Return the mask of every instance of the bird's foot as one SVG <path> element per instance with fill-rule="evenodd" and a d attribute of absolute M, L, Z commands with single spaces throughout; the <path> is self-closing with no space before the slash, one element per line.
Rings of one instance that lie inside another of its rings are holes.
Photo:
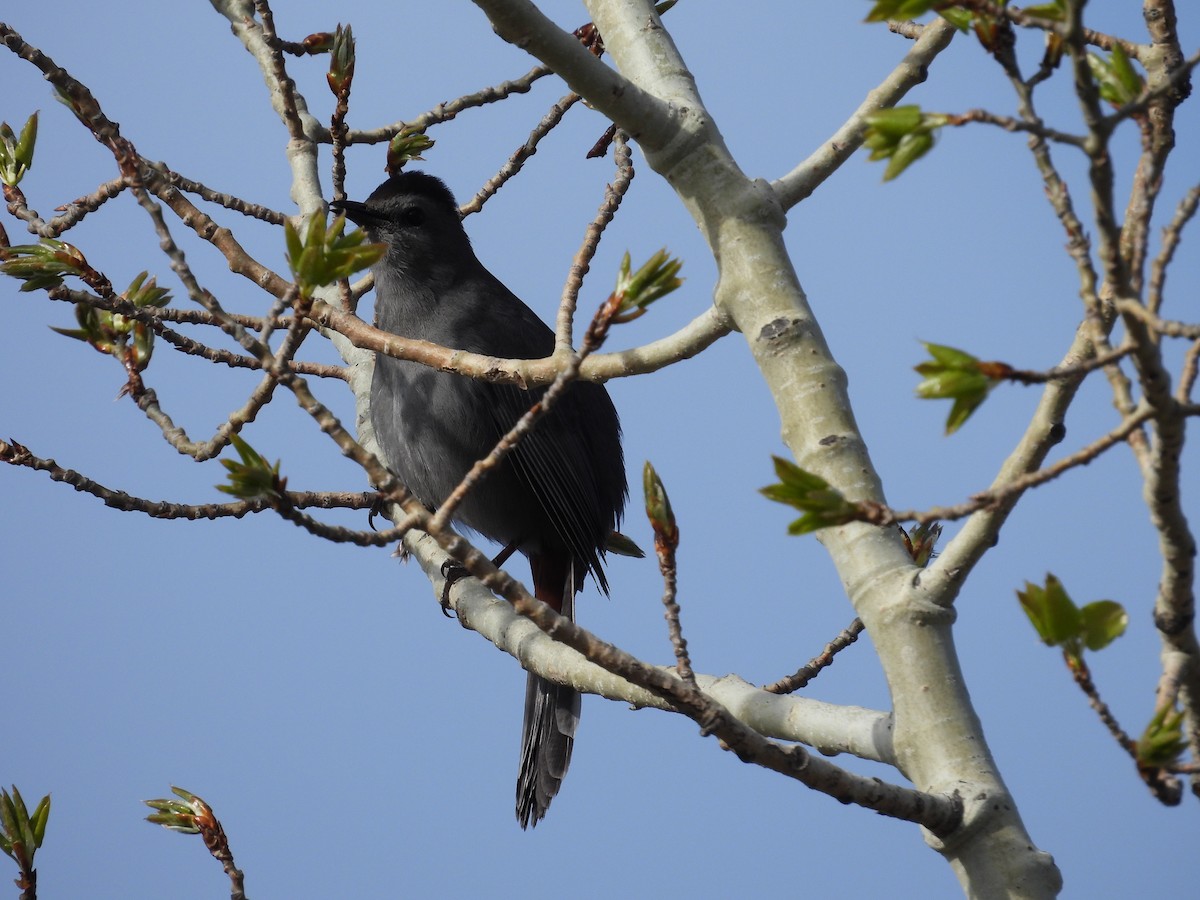
<path fill-rule="evenodd" d="M 440 603 L 444 615 L 450 618 L 450 591 L 459 580 L 469 575 L 467 568 L 454 559 L 447 559 L 441 566 L 441 573 L 445 580 Z M 519 546 L 519 541 L 513 541 L 504 547 L 492 561 L 493 565 L 499 568 L 509 559 Z"/>
<path fill-rule="evenodd" d="M 375 531 L 374 518 L 377 516 L 385 516 L 387 504 L 384 500 L 382 494 L 376 493 L 368 512 L 368 526 Z"/>
<path fill-rule="evenodd" d="M 441 566 L 441 574 L 445 580 L 440 601 L 443 614 L 447 617 L 451 617 L 450 606 L 450 593 L 454 585 L 460 580 L 469 575 L 468 570 L 460 563 L 452 559 L 447 559 Z"/>

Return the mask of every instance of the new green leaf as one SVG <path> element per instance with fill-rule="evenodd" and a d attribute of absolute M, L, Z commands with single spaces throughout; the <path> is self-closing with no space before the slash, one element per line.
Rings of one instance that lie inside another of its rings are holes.
<path fill-rule="evenodd" d="M 1058 578 L 1048 573 L 1044 587 L 1027 582 L 1024 590 L 1017 592 L 1021 605 L 1041 638 L 1047 645 L 1060 647 L 1071 657 L 1080 658 L 1085 648 L 1094 651 L 1101 650 L 1125 632 L 1129 616 L 1120 604 L 1111 600 L 1100 600 L 1089 603 L 1080 608 L 1070 598 Z"/>
<path fill-rule="evenodd" d="M 665 486 L 651 463 L 647 460 L 644 465 L 643 474 L 643 486 L 646 512 L 655 534 L 656 544 L 660 541 L 672 548 L 677 547 L 679 542 L 679 533 L 677 524 Z"/>
<path fill-rule="evenodd" d="M 6 249 L 7 259 L 0 264 L 0 272 L 23 281 L 20 291 L 27 292 L 39 289 L 48 289 L 61 285 L 64 277 L 72 275 L 80 275 L 88 269 L 86 260 L 81 252 L 72 245 L 55 239 L 41 238 L 36 245 L 14 245 Z"/>
<path fill-rule="evenodd" d="M 1082 617 L 1078 608 L 1066 593 L 1060 581 L 1053 574 L 1048 574 L 1044 586 L 1040 587 L 1027 581 L 1025 590 L 1017 592 L 1020 603 L 1043 642 L 1050 646 L 1063 646 L 1079 640 L 1083 626 Z"/>
<path fill-rule="evenodd" d="M 50 795 L 43 797 L 31 816 L 17 787 L 13 784 L 11 794 L 6 790 L 0 790 L 0 850 L 14 860 L 26 874 L 32 871 L 34 856 L 43 843 L 50 807 Z"/>
<path fill-rule="evenodd" d="M 952 399 L 954 403 L 946 422 L 945 433 L 950 434 L 960 428 L 986 398 L 991 389 L 999 381 L 987 375 L 976 357 L 955 348 L 923 342 L 931 357 L 930 361 L 922 362 L 913 368 L 926 378 L 916 387 L 916 395 L 923 399 Z"/>
<path fill-rule="evenodd" d="M 936 4 L 937 0 L 877 0 L 864 21 L 871 22 L 880 22 L 890 20 L 901 20 L 917 18 L 927 12 Z"/>
<path fill-rule="evenodd" d="M 411 130 L 406 127 L 393 137 L 389 143 L 386 159 L 386 168 L 389 174 L 394 174 L 400 171 L 407 162 L 425 160 L 421 154 L 434 146 L 436 142 L 425 134 L 423 130 Z"/>
<path fill-rule="evenodd" d="M 620 264 L 614 295 L 619 299 L 618 310 L 611 321 L 618 323 L 629 322 L 644 314 L 649 305 L 679 288 L 684 280 L 677 276 L 682 266 L 681 260 L 671 258 L 664 247 L 656 252 L 635 272 L 631 272 L 631 258 L 627 250 Z"/>
<path fill-rule="evenodd" d="M 288 262 L 302 297 L 311 297 L 316 289 L 351 275 L 377 262 L 384 255 L 385 245 L 365 243 L 366 235 L 360 228 L 344 236 L 345 217 L 339 216 L 329 225 L 324 216 L 314 215 L 309 220 L 303 235 L 289 221 L 285 223 L 285 238 Z"/>
<path fill-rule="evenodd" d="M 31 167 L 38 129 L 38 113 L 34 112 L 27 120 L 18 138 L 7 122 L 0 123 L 0 181 L 11 186 L 16 186 Z"/>
<path fill-rule="evenodd" d="M 1154 716 L 1137 742 L 1137 761 L 1144 766 L 1160 767 L 1175 764 L 1187 747 L 1187 741 L 1183 733 L 1184 716 L 1182 711 L 1169 706 L 1164 706 Z"/>
<path fill-rule="evenodd" d="M 1099 600 L 1084 605 L 1081 609 L 1084 642 L 1089 650 L 1096 651 L 1104 648 L 1125 633 L 1128 623 L 1128 614 L 1120 604 L 1111 600 Z"/>
<path fill-rule="evenodd" d="M 869 160 L 874 161 L 889 160 L 884 175 L 885 181 L 895 178 L 910 165 L 929 151 L 934 143 L 934 132 L 949 122 L 944 114 L 924 113 L 917 105 L 904 105 L 896 107 L 877 110 L 865 117 L 867 127 L 863 144 L 870 151 Z"/>
<path fill-rule="evenodd" d="M 279 478 L 280 460 L 272 466 L 243 439 L 236 434 L 230 439 L 241 460 L 220 459 L 221 464 L 227 469 L 229 483 L 217 486 L 218 490 L 244 500 L 275 497 L 286 489 L 286 479 Z"/>
<path fill-rule="evenodd" d="M 847 500 L 841 493 L 822 478 L 799 467 L 777 455 L 773 459 L 776 473 L 781 482 L 759 489 L 768 499 L 791 506 L 805 513 L 789 525 L 788 534 L 801 535 L 823 528 L 843 524 L 861 518 L 857 505 Z"/>
<path fill-rule="evenodd" d="M 1133 66 L 1121 43 L 1115 43 L 1109 58 L 1094 53 L 1088 54 L 1088 61 L 1091 72 L 1097 83 L 1101 97 L 1117 108 L 1135 101 L 1142 92 L 1144 81 Z"/>

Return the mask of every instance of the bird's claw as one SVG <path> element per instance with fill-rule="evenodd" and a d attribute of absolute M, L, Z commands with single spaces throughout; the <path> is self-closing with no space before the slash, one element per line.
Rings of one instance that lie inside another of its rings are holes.
<path fill-rule="evenodd" d="M 374 530 L 374 519 L 377 515 L 381 516 L 385 515 L 387 503 L 384 500 L 382 494 L 377 493 L 374 498 L 368 512 L 368 524 L 370 528 Z"/>
<path fill-rule="evenodd" d="M 457 561 L 450 559 L 441 564 L 441 574 L 445 580 L 441 596 L 440 603 L 443 615 L 451 618 L 450 593 L 454 585 L 461 579 L 469 575 L 468 570 Z"/>

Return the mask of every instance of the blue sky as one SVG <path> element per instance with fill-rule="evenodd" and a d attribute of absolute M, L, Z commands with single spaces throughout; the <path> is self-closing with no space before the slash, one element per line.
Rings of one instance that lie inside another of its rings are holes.
<path fill-rule="evenodd" d="M 736 760 L 684 719 L 587 698 L 570 776 L 544 824 L 522 834 L 512 812 L 524 675 L 513 660 L 441 616 L 421 572 L 379 551 L 324 544 L 271 515 L 211 523 L 164 522 L 117 512 L 29 470 L 1 469 L 0 486 L 6 684 L 0 782 L 55 804 L 38 875 L 44 896 L 221 896 L 224 878 L 198 842 L 145 825 L 140 802 L 181 784 L 214 804 L 254 896 L 501 896 L 959 896 L 956 880 L 913 826 L 847 807 Z M 951 439 L 941 435 L 946 406 L 913 398 L 921 339 L 954 345 L 1028 369 L 1054 366 L 1081 316 L 1073 267 L 1022 138 L 979 126 L 942 135 L 933 154 L 890 185 L 861 153 L 790 215 L 786 238 L 802 283 L 849 382 L 856 415 L 894 506 L 953 503 L 986 486 L 1029 420 L 1037 390 L 1004 387 Z M 1195 801 L 1163 810 L 1088 709 L 1055 652 L 1038 644 L 1013 591 L 1053 570 L 1079 602 L 1112 597 L 1131 610 L 1129 634 L 1091 662 L 1098 685 L 1128 731 L 1139 733 L 1151 711 L 1159 648 L 1149 613 L 1160 566 L 1131 455 L 1122 448 L 1026 498 L 960 598 L 956 641 L 990 743 L 1034 841 L 1057 857 L 1071 897 L 1181 894 L 1198 880 Z M 653 375 L 609 384 L 623 421 L 631 482 L 649 458 L 665 480 L 681 525 L 680 602 L 696 670 L 766 682 L 797 669 L 854 616 L 817 541 L 786 537 L 787 511 L 759 497 L 781 445 L 778 417 L 740 336 L 732 334 L 699 357 Z M 255 65 L 208 3 L 125 3 L 120 17 L 97 5 L 68 0 L 13 9 L 7 22 L 87 84 L 141 152 L 207 184 L 290 213 L 286 142 Z M 860 21 L 867 4 L 687 3 L 666 18 L 711 112 L 746 173 L 773 180 L 824 141 L 907 50 L 907 41 Z M 127 398 L 116 363 L 48 330 L 74 324 L 70 309 L 0 281 L 0 352 L 8 385 L 0 398 L 0 436 L 139 497 L 216 503 L 223 469 L 178 456 Z M 291 39 L 351 21 L 359 41 L 351 126 L 377 127 L 526 71 L 532 61 L 496 38 L 473 3 L 345 2 L 332 13 L 313 1 L 279 5 L 276 24 Z M 607 123 L 577 106 L 517 178 L 466 224 L 481 260 L 544 317 L 552 318 L 569 264 L 613 169 L 582 157 Z M 635 152 L 638 175 L 580 297 L 586 311 L 606 297 L 622 252 L 643 258 L 663 245 L 685 260 L 686 286 L 610 339 L 614 350 L 670 333 L 709 305 L 716 269 L 684 209 Z M 42 109 L 38 159 L 22 187 L 43 215 L 115 175 L 110 154 L 83 132 L 30 65 L 0 54 L 0 118 L 15 125 Z M 439 127 L 426 166 L 467 200 L 566 89 L 546 78 L 530 93 Z M 244 436 L 301 490 L 363 490 L 364 479 L 283 392 Z M 658 663 L 671 660 L 653 563 L 613 560 L 611 601 L 590 590 L 579 600 L 580 621 L 607 639 Z M 164 405 L 193 438 L 206 439 L 258 380 L 162 350 L 146 374 Z M 69 236 L 121 288 L 144 268 L 173 283 L 143 213 L 124 196 Z M 910 98 L 933 110 L 1011 112 L 1014 103 L 999 70 L 971 40 L 957 39 Z M 887 689 L 864 639 L 808 690 L 817 699 L 886 709 Z M 228 308 L 260 313 L 265 297 L 195 242 L 184 246 L 200 277 Z M 1098 377 L 1083 388 L 1059 453 L 1069 453 L 1116 425 L 1106 386 Z M 1182 109 L 1163 209 L 1200 178 L 1195 101 Z M 1169 281 L 1167 316 L 1193 319 L 1200 264 L 1189 235 Z M 283 237 L 216 210 L 264 263 L 283 270 Z M 291 71 L 320 119 L 332 110 L 322 59 L 293 62 Z M 379 147 L 353 150 L 347 192 L 362 199 L 383 176 Z M 1052 83 L 1040 108 L 1061 129 L 1079 127 L 1067 94 Z M 318 395 L 351 424 L 354 404 L 338 383 L 317 384 Z M 1081 160 L 1056 153 L 1080 206 L 1087 207 Z M 1127 189 L 1135 135 L 1118 138 L 1119 190 Z M 624 530 L 647 547 L 652 540 L 635 498 Z M 564 25 L 584 22 L 582 5 L 554 2 L 546 10 Z M 1094 26 L 1141 36 L 1133 4 L 1121 18 Z M 1021 34 L 1024 60 L 1041 55 L 1037 36 Z M 1183 22 L 1185 47 L 1200 41 L 1197 22 Z M 838 762 L 891 780 L 892 772 L 842 759 Z M 1193 470 L 1184 485 L 1192 509 L 1198 483 Z M 311 358 L 335 361 L 312 339 Z"/>

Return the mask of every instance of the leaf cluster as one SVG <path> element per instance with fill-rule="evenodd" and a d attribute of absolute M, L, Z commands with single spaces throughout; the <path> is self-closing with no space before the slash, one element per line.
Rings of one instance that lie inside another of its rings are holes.
<path fill-rule="evenodd" d="M 286 479 L 279 476 L 281 461 L 277 460 L 274 465 L 270 464 L 242 438 L 236 434 L 230 439 L 241 460 L 220 459 L 227 471 L 229 484 L 217 485 L 218 490 L 243 500 L 250 500 L 262 498 L 276 498 L 286 490 Z"/>
<path fill-rule="evenodd" d="M 35 852 L 42 846 L 50 809 L 50 795 L 43 797 L 31 816 L 17 787 L 13 784 L 11 794 L 6 790 L 0 789 L 0 849 L 20 866 L 23 873 L 32 872 Z"/>
<path fill-rule="evenodd" d="M 1175 763 L 1188 747 L 1188 742 L 1183 732 L 1184 712 L 1172 706 L 1163 706 L 1154 715 L 1136 745 L 1138 762 L 1145 766 L 1156 767 L 1164 767 Z"/>
<path fill-rule="evenodd" d="M 24 282 L 19 290 L 24 293 L 61 286 L 64 276 L 81 276 L 90 269 L 82 253 L 74 246 L 63 241 L 42 237 L 37 245 L 15 245 L 4 249 L 5 261 L 0 264 L 0 272 Z"/>
<path fill-rule="evenodd" d="M 617 310 L 611 321 L 617 323 L 630 322 L 644 314 L 651 304 L 679 288 L 684 280 L 677 275 L 683 265 L 682 260 L 671 258 L 664 247 L 656 252 L 637 270 L 631 273 L 631 257 L 627 250 L 620 263 L 614 295 L 618 300 Z"/>
<path fill-rule="evenodd" d="M 673 549 L 679 545 L 679 529 L 665 486 L 651 463 L 647 460 L 644 464 L 643 473 L 643 488 L 646 513 L 657 539 Z"/>
<path fill-rule="evenodd" d="M 827 527 L 839 525 L 862 518 L 858 505 L 846 499 L 844 495 L 822 478 L 801 468 L 788 460 L 773 456 L 775 471 L 781 482 L 759 489 L 768 499 L 791 506 L 801 511 L 803 515 L 788 525 L 788 534 L 802 535 Z"/>
<path fill-rule="evenodd" d="M 386 159 L 386 169 L 390 175 L 400 171 L 408 161 L 424 161 L 422 154 L 432 148 L 436 142 L 425 134 L 423 129 L 410 129 L 406 127 L 394 136 L 389 143 Z"/>
<path fill-rule="evenodd" d="M 154 333 L 146 323 L 118 313 L 78 303 L 75 307 L 76 318 L 80 327 L 76 329 L 51 328 L 57 333 L 84 342 L 100 352 L 112 355 L 123 362 L 131 363 L 138 372 L 144 370 L 151 360 L 154 344 Z M 169 290 L 158 286 L 155 279 L 143 270 L 120 297 L 140 308 L 163 307 L 172 302 Z"/>
<path fill-rule="evenodd" d="M 916 388 L 916 395 L 923 399 L 950 399 L 954 401 L 945 426 L 945 433 L 950 434 L 959 429 L 987 397 L 993 387 L 1001 381 L 1004 374 L 1012 370 L 1005 364 L 985 362 L 962 350 L 927 342 L 923 342 L 931 358 L 913 368 L 925 378 Z"/>
<path fill-rule="evenodd" d="M 1125 632 L 1128 622 L 1128 614 L 1120 604 L 1111 600 L 1094 601 L 1080 607 L 1073 602 L 1056 576 L 1048 573 L 1044 586 L 1038 586 L 1026 581 L 1025 589 L 1017 591 L 1018 599 L 1042 641 L 1048 645 L 1060 647 L 1072 661 L 1081 659 L 1084 649 L 1096 651 L 1105 647 Z"/>
<path fill-rule="evenodd" d="M 27 120 L 18 138 L 7 122 L 0 122 L 0 181 L 9 186 L 16 186 L 31 167 L 37 134 L 38 122 L 38 113 L 34 112 Z"/>
<path fill-rule="evenodd" d="M 1102 99 L 1119 108 L 1136 100 L 1140 95 L 1144 87 L 1144 79 L 1134 68 L 1130 59 L 1121 44 L 1116 43 L 1108 58 L 1091 52 L 1087 57 L 1090 70 L 1096 82 Z"/>
<path fill-rule="evenodd" d="M 356 57 L 354 40 L 351 26 L 338 24 L 329 45 L 330 59 L 330 67 L 326 77 L 328 86 L 335 96 L 339 96 L 348 90 L 353 79 Z"/>
<path fill-rule="evenodd" d="M 182 788 L 172 785 L 171 791 L 183 801 L 168 799 L 158 799 L 143 801 L 147 806 L 159 811 L 146 817 L 147 821 L 164 827 L 175 832 L 187 834 L 197 834 L 201 832 L 198 821 L 212 816 L 212 812 L 208 805 L 199 797 Z"/>
<path fill-rule="evenodd" d="M 934 146 L 934 132 L 948 123 L 949 119 L 945 114 L 924 113 L 918 105 L 905 105 L 877 110 L 865 117 L 867 128 L 863 145 L 870 151 L 869 160 L 874 161 L 888 159 L 883 180 L 888 181 L 896 177 L 914 162 L 923 156 Z"/>
<path fill-rule="evenodd" d="M 301 296 L 309 299 L 318 288 L 331 284 L 340 279 L 346 278 L 380 260 L 386 251 L 385 245 L 366 243 L 366 234 L 359 228 L 344 236 L 345 216 L 339 216 L 329 225 L 323 215 L 315 215 L 310 218 L 303 235 L 289 221 L 284 223 L 288 263 Z"/>

